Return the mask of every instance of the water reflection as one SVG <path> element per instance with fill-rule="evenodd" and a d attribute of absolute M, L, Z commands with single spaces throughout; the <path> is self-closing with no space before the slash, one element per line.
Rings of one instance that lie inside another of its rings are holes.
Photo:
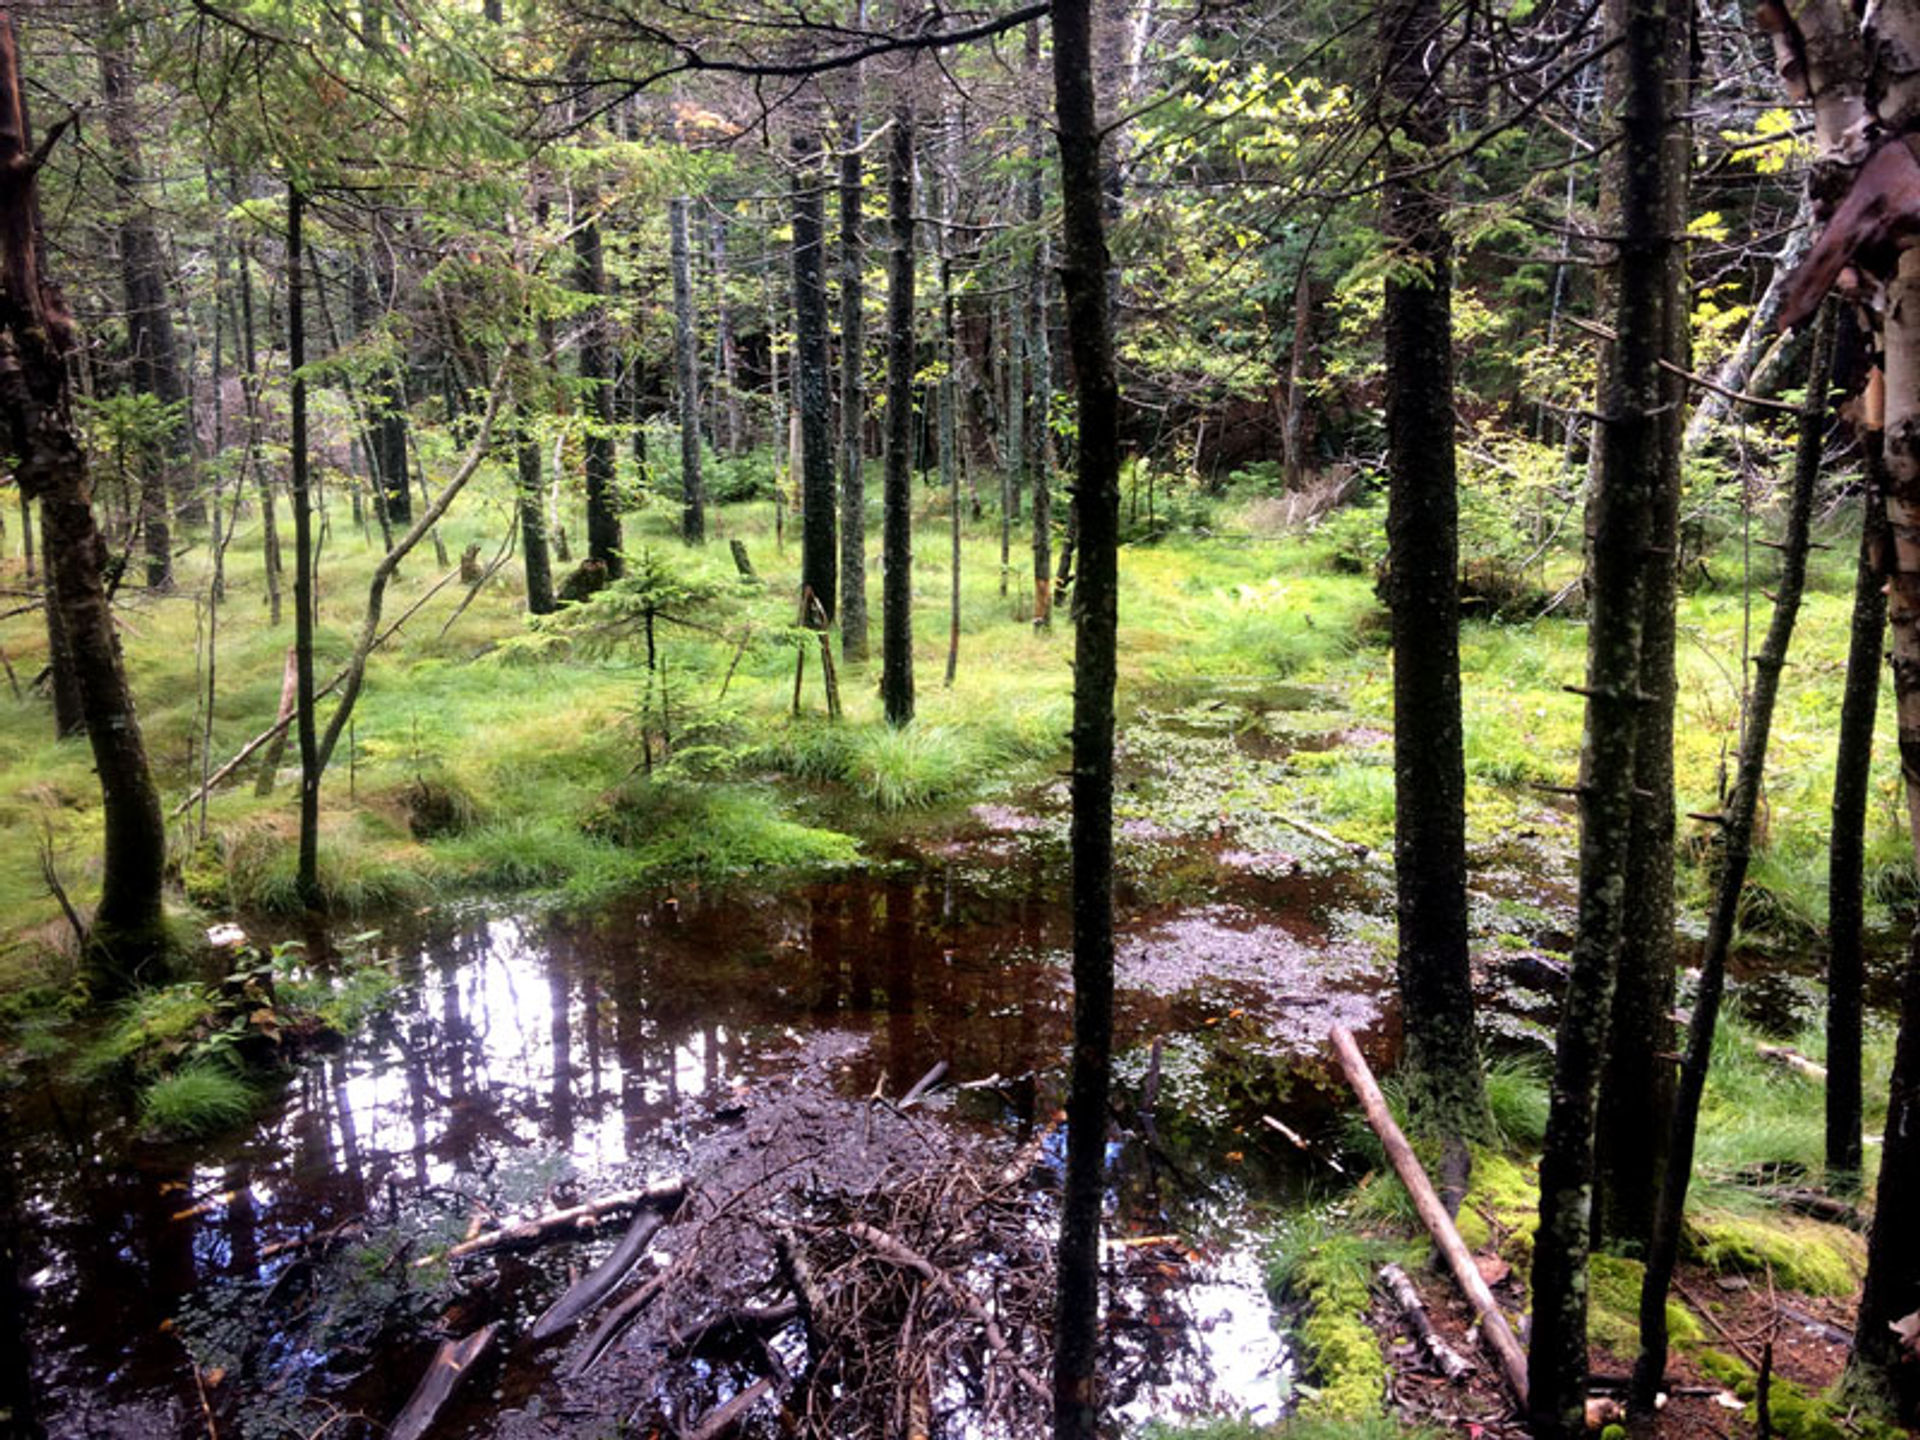
<path fill-rule="evenodd" d="M 159 1145 L 140 1138 L 128 1096 L 60 1087 L 45 1079 L 19 1098 L 24 1263 L 35 1278 L 32 1319 L 41 1381 L 63 1433 L 199 1433 L 203 1427 L 174 1317 L 208 1283 L 252 1280 L 273 1297 L 317 1235 L 433 1209 L 457 1224 L 476 1214 L 540 1206 L 574 1175 L 589 1190 L 673 1165 L 677 1149 L 739 1090 L 776 1080 L 806 1034 L 830 1029 L 864 1036 L 838 1078 L 847 1095 L 902 1094 L 939 1059 L 965 1084 L 956 1109 L 967 1120 L 1027 1132 L 1048 1113 L 1070 1023 L 1063 954 L 1069 938 L 1066 909 L 1039 894 L 977 889 L 949 872 L 821 884 L 783 895 L 688 890 L 581 919 L 473 914 L 378 942 L 408 985 L 399 1005 L 342 1048 L 303 1067 L 250 1131 L 210 1146 Z M 1194 1023 L 1190 1001 L 1137 992 L 1123 1005 L 1122 1040 Z M 1151 1159 L 1140 1204 L 1157 1222 L 1164 1203 Z M 120 1407 L 124 1422 L 87 1413 L 95 1403 Z"/>

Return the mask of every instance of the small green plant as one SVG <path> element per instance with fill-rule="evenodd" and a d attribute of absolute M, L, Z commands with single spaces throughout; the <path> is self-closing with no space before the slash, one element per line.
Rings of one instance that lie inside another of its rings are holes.
<path fill-rule="evenodd" d="M 144 1092 L 140 1106 L 143 1124 L 167 1135 L 190 1138 L 217 1132 L 238 1124 L 250 1114 L 256 1097 L 246 1080 L 227 1066 L 212 1062 L 198 1062 L 155 1081 Z"/>

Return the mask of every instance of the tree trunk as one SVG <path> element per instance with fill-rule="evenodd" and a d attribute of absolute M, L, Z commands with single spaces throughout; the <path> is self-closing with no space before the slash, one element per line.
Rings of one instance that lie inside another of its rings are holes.
<path fill-rule="evenodd" d="M 1866 457 L 1862 529 L 1841 713 L 1838 729 L 1830 830 L 1827 989 L 1826 1169 L 1829 1188 L 1858 1189 L 1862 1163 L 1863 1086 L 1862 1065 L 1864 956 L 1862 936 L 1864 904 L 1863 849 L 1887 615 L 1884 573 L 1887 544 L 1882 436 L 1877 430 L 1862 434 Z"/>
<path fill-rule="evenodd" d="M 863 664 L 869 656 L 869 630 L 865 575 L 866 503 L 862 469 L 864 428 L 866 420 L 862 218 L 863 180 L 860 147 L 862 134 L 856 82 L 852 113 L 846 129 L 839 179 L 841 257 L 840 291 L 841 349 L 840 629 L 843 659 L 849 664 Z"/>
<path fill-rule="evenodd" d="M 1089 0 L 1057 0 L 1053 10 L 1054 67 L 1063 212 L 1062 286 L 1080 423 L 1075 479 L 1082 567 L 1073 607 L 1076 622 L 1072 743 L 1073 1038 L 1068 1097 L 1068 1154 L 1063 1189 L 1055 1327 L 1054 1432 L 1058 1440 L 1092 1440 L 1098 1432 L 1099 1242 L 1113 1031 L 1113 750 L 1117 628 L 1119 467 L 1118 398 L 1106 280 L 1109 262 L 1102 209 L 1100 129 L 1096 116 Z"/>
<path fill-rule="evenodd" d="M 1920 1420 L 1920 1365 L 1903 1353 L 1889 1326 L 1920 1306 L 1920 1228 L 1912 1220 L 1920 1211 L 1920 933 L 1918 929 L 1909 949 L 1902 990 L 1902 1008 L 1864 1286 L 1850 1371 L 1893 1394 L 1905 1422 Z M 1885 333 L 1885 450 L 1891 535 L 1890 610 L 1900 758 L 1906 783 L 1910 830 L 1920 845 L 1920 685 L 1920 549 L 1911 538 L 1920 534 L 1920 249 L 1903 250 L 1887 294 Z"/>
<path fill-rule="evenodd" d="M 1622 111 L 1622 184 L 1616 320 L 1593 516 L 1586 722 L 1579 792 L 1582 823 L 1579 863 L 1578 930 L 1558 1031 L 1549 1120 L 1540 1167 L 1540 1216 L 1533 1275 L 1534 1315 L 1529 1357 L 1530 1409 L 1536 1440 L 1568 1440 L 1585 1435 L 1587 1269 L 1595 1114 L 1624 916 L 1640 699 L 1640 644 L 1645 605 L 1644 583 L 1659 468 L 1663 296 L 1672 234 L 1665 228 L 1664 175 L 1669 10 L 1665 0 L 1623 0 L 1626 77 Z"/>
<path fill-rule="evenodd" d="M 704 489 L 701 472 L 701 445 L 697 342 L 695 333 L 689 237 L 689 198 L 681 196 L 670 201 L 671 256 L 674 302 L 674 353 L 678 396 L 682 481 L 682 540 L 688 544 L 703 544 L 705 539 Z"/>
<path fill-rule="evenodd" d="M 1027 403 L 1025 374 L 1027 307 L 1024 297 L 1016 295 L 1008 299 L 1006 310 L 1008 320 L 1006 353 L 1007 395 L 1006 446 L 1001 523 L 1001 594 L 1008 594 L 1012 567 L 1012 536 L 1019 517 L 1028 449 L 1026 426 Z"/>
<path fill-rule="evenodd" d="M 1678 1256 L 1695 1146 L 1699 1108 L 1705 1088 L 1731 945 L 1751 854 L 1755 814 L 1763 786 L 1765 758 L 1780 679 L 1804 587 L 1813 494 L 1822 455 L 1833 361 L 1834 305 L 1823 309 L 1811 358 L 1806 407 L 1801 418 L 1781 576 L 1767 636 L 1753 663 L 1754 675 L 1733 793 L 1723 813 L 1720 868 L 1677 1090 L 1639 1308 L 1641 1347 L 1634 1374 L 1632 1401 L 1634 1412 L 1651 1419 L 1668 1358 L 1667 1295 Z"/>
<path fill-rule="evenodd" d="M 618 579 L 623 572 L 621 520 L 617 508 L 612 420 L 610 322 L 603 302 L 608 290 L 599 221 L 588 219 L 598 199 L 593 186 L 581 185 L 575 196 L 575 288 L 593 299 L 582 318 L 582 333 L 578 349 L 578 372 L 582 387 L 588 556 L 605 566 L 608 579 Z"/>
<path fill-rule="evenodd" d="M 1688 383 L 1669 370 L 1663 373 L 1658 467 L 1642 623 L 1640 692 L 1646 697 L 1637 732 L 1627 890 L 1635 898 L 1624 922 L 1596 1126 L 1594 1240 L 1643 1252 L 1652 1237 L 1658 1184 L 1667 1169 L 1666 1152 L 1675 1092 L 1674 1053 L 1674 846 L 1675 824 L 1673 741 L 1676 698 L 1676 616 L 1679 568 L 1679 517 Z M 1687 225 L 1692 134 L 1687 120 L 1693 31 L 1686 8 L 1669 27 L 1669 105 L 1674 113 L 1663 152 L 1666 233 L 1681 234 Z M 1669 247 L 1662 300 L 1665 357 L 1684 367 L 1690 355 L 1691 302 L 1685 245 Z"/>
<path fill-rule="evenodd" d="M 389 527 L 409 525 L 413 511 L 410 474 L 407 397 L 399 365 L 389 361 L 382 364 L 367 381 L 366 392 L 372 436 L 370 459 Z M 374 302 L 390 312 L 398 298 L 398 280 L 388 237 L 376 232 L 371 248 Z M 362 325 L 371 323 L 374 317 L 370 309 Z"/>
<path fill-rule="evenodd" d="M 261 513 L 263 565 L 271 625 L 277 628 L 282 616 L 282 558 L 277 525 L 275 490 L 268 468 L 260 463 L 261 415 L 257 341 L 252 293 L 252 270 L 249 247 L 243 242 L 238 247 L 240 334 L 244 372 L 242 378 L 243 402 L 246 414 L 245 464 L 254 474 Z"/>
<path fill-rule="evenodd" d="M 895 110 L 889 147 L 888 192 L 891 243 L 887 303 L 887 429 L 883 505 L 883 617 L 881 689 L 888 724 L 902 727 L 913 719 L 915 702 L 912 645 L 912 403 L 915 365 L 914 328 L 915 269 L 913 200 L 914 116 L 904 104 Z"/>
<path fill-rule="evenodd" d="M 958 344 L 953 279 L 954 222 L 958 198 L 961 121 L 957 111 L 950 107 L 943 119 L 942 153 L 937 168 L 940 187 L 940 224 L 937 255 L 940 292 L 940 331 L 939 352 L 941 367 L 938 396 L 940 484 L 952 501 L 950 630 L 945 685 L 952 686 L 957 662 L 959 571 L 960 560 L 958 519 L 960 459 L 958 452 L 958 421 L 960 348 Z"/>
<path fill-rule="evenodd" d="M 291 379 L 289 406 L 291 488 L 295 531 L 294 582 L 296 681 L 296 720 L 301 766 L 300 812 L 297 887 L 303 906 L 316 911 L 322 902 L 318 876 L 318 834 L 321 767 L 318 755 L 313 663 L 314 628 L 312 506 L 308 450 L 306 386 L 301 372 L 306 362 L 302 233 L 305 198 L 297 188 L 289 187 L 287 209 L 288 344 Z"/>
<path fill-rule="evenodd" d="M 523 406 L 519 418 L 520 431 L 516 443 L 519 490 L 518 503 L 526 582 L 527 612 L 536 615 L 552 613 L 556 609 L 545 514 L 541 448 L 533 429 L 528 408 Z"/>
<path fill-rule="evenodd" d="M 164 824 L 118 647 L 102 574 L 106 553 L 93 514 L 90 477 L 72 417 L 69 361 L 75 344 L 71 322 L 42 273 L 36 163 L 29 131 L 11 9 L 0 7 L 0 398 L 6 441 L 23 495 L 40 502 L 49 615 L 55 615 L 78 692 L 102 793 L 104 845 L 100 899 L 91 926 L 88 963 L 99 993 L 124 990 L 156 969 L 167 948 L 161 903 L 165 850 Z"/>
<path fill-rule="evenodd" d="M 1394 665 L 1397 959 L 1410 1113 L 1416 1127 L 1451 1140 L 1485 1135 L 1489 1128 L 1475 1026 L 1467 927 L 1464 763 L 1459 672 L 1458 533 L 1451 355 L 1451 238 L 1445 228 L 1444 199 L 1418 160 L 1447 142 L 1445 100 L 1439 88 L 1442 22 L 1439 0 L 1400 0 L 1382 11 L 1383 81 L 1412 172 L 1389 173 L 1383 204 L 1384 229 L 1397 250 L 1396 275 L 1386 286 L 1384 326 L 1389 485 L 1389 572 Z"/>
<path fill-rule="evenodd" d="M 1033 399 L 1033 424 L 1030 438 L 1032 494 L 1031 511 L 1031 544 L 1034 610 L 1032 623 L 1037 630 L 1051 629 L 1052 581 L 1051 531 L 1053 521 L 1049 471 L 1050 455 L 1051 359 L 1048 332 L 1048 278 L 1049 246 L 1042 227 L 1041 123 L 1037 113 L 1029 118 L 1026 137 L 1031 170 L 1026 182 L 1026 218 L 1034 234 L 1034 250 L 1028 276 L 1030 317 L 1027 329 Z M 1027 25 L 1026 52 L 1029 69 L 1037 72 L 1041 58 L 1038 21 Z"/>
<path fill-rule="evenodd" d="M 177 505 L 183 521 L 197 523 L 205 518 L 190 465 L 191 421 L 169 294 L 166 263 L 161 239 L 145 194 L 146 180 L 139 146 L 135 83 L 128 57 L 128 22 L 116 0 L 101 0 L 98 9 L 103 106 L 114 192 L 132 387 L 166 407 L 164 435 L 140 456 L 141 497 L 149 589 L 170 590 L 173 584 L 170 512 Z"/>
<path fill-rule="evenodd" d="M 727 251 L 729 215 L 723 211 L 714 215 L 712 222 L 715 304 L 715 389 L 718 399 L 714 444 L 729 457 L 738 456 L 741 446 L 741 417 L 737 376 L 737 350 L 728 293 L 728 273 Z M 638 389 L 636 385 L 636 423 Z M 724 419 L 724 436 L 720 433 Z"/>
<path fill-rule="evenodd" d="M 791 385 L 797 402 L 802 508 L 802 621 L 815 623 L 805 599 L 809 592 L 827 621 L 833 618 L 837 600 L 837 573 L 834 456 L 830 406 L 828 312 L 824 258 L 824 208 L 819 136 L 816 129 L 803 125 L 792 141 L 796 160 L 792 220 L 792 267 L 794 342 Z"/>

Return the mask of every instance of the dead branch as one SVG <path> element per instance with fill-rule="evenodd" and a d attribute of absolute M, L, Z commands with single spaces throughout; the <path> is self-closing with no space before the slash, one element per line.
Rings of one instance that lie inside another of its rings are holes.
<path fill-rule="evenodd" d="M 422 1440 L 457 1387 L 491 1345 L 498 1328 L 498 1322 L 488 1325 L 459 1341 L 443 1341 L 436 1351 L 427 1371 L 388 1433 L 389 1440 Z"/>
<path fill-rule="evenodd" d="M 449 1262 L 504 1248 L 518 1248 L 573 1233 L 590 1232 L 597 1221 L 615 1213 L 643 1207 L 676 1208 L 686 1193 L 685 1180 L 679 1177 L 639 1189 L 619 1192 L 479 1234 L 442 1251 L 433 1252 L 414 1261 L 415 1267 L 426 1267 L 444 1260 Z"/>
<path fill-rule="evenodd" d="M 1379 1277 L 1437 1370 L 1449 1381 L 1458 1382 L 1474 1370 L 1473 1364 L 1450 1345 L 1437 1333 L 1416 1289 L 1403 1269 L 1394 1263 L 1381 1266 Z"/>
<path fill-rule="evenodd" d="M 1458 1231 L 1393 1118 L 1365 1060 L 1346 1026 L 1334 1025 L 1329 1036 L 1341 1066 L 1423 1220 L 1459 1284 L 1480 1315 L 1482 1332 L 1500 1360 L 1502 1372 L 1524 1412 L 1528 1401 L 1527 1359 Z"/>

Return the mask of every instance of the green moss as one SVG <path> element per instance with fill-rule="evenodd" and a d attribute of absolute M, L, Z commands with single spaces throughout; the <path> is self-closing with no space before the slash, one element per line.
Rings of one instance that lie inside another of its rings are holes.
<path fill-rule="evenodd" d="M 1590 1341 L 1619 1355 L 1630 1356 L 1637 1352 L 1639 1334 L 1638 1311 L 1644 1275 L 1644 1264 L 1640 1261 L 1598 1253 L 1590 1258 L 1588 1280 Z M 1676 1346 L 1696 1344 L 1705 1337 L 1698 1321 L 1684 1305 L 1670 1299 L 1666 1307 L 1669 1339 Z"/>
<path fill-rule="evenodd" d="M 1317 1385 L 1302 1406 L 1302 1413 L 1333 1421 L 1379 1416 L 1389 1374 L 1378 1339 L 1364 1318 L 1370 1306 L 1370 1277 L 1383 1249 L 1380 1243 L 1341 1228 L 1342 1218 L 1324 1212 L 1298 1217 L 1281 1236 L 1269 1274 L 1269 1287 L 1302 1303 L 1307 1310 L 1297 1332 Z"/>
<path fill-rule="evenodd" d="M 1689 1212 L 1687 1234 L 1688 1252 L 1698 1261 L 1715 1269 L 1749 1273 L 1769 1273 L 1778 1285 L 1816 1295 L 1849 1295 L 1856 1289 L 1865 1270 L 1864 1239 L 1850 1230 L 1800 1217 L 1776 1214 L 1749 1216 L 1714 1207 L 1701 1207 Z"/>
<path fill-rule="evenodd" d="M 181 861 L 180 881 L 187 898 L 195 905 L 210 910 L 223 910 L 229 903 L 228 877 L 220 845 L 216 840 L 210 838 L 196 845 Z"/>
<path fill-rule="evenodd" d="M 1498 1249 L 1510 1262 L 1523 1269 L 1530 1263 L 1538 1217 L 1538 1183 L 1530 1169 L 1500 1152 L 1482 1149 L 1475 1151 L 1471 1181 L 1458 1217 L 1458 1227 L 1470 1250 Z"/>
<path fill-rule="evenodd" d="M 169 1059 L 183 1055 L 210 1023 L 214 1011 L 203 986 L 178 983 L 143 992 L 122 1003 L 108 1029 L 81 1049 L 74 1065 L 81 1078 L 98 1078 L 124 1065 L 139 1070 L 156 1070 Z"/>
<path fill-rule="evenodd" d="M 1858 1397 L 1847 1393 L 1844 1380 L 1833 1395 L 1812 1395 L 1788 1378 L 1772 1375 L 1768 1387 L 1769 1414 L 1773 1434 L 1783 1440 L 1903 1440 L 1910 1432 L 1875 1415 L 1871 1405 L 1861 1406 Z M 1725 1384 L 1746 1404 L 1741 1417 L 1750 1425 L 1757 1423 L 1757 1376 L 1750 1366 L 1719 1351 L 1703 1350 L 1695 1357 L 1702 1370 L 1711 1378 Z"/>

